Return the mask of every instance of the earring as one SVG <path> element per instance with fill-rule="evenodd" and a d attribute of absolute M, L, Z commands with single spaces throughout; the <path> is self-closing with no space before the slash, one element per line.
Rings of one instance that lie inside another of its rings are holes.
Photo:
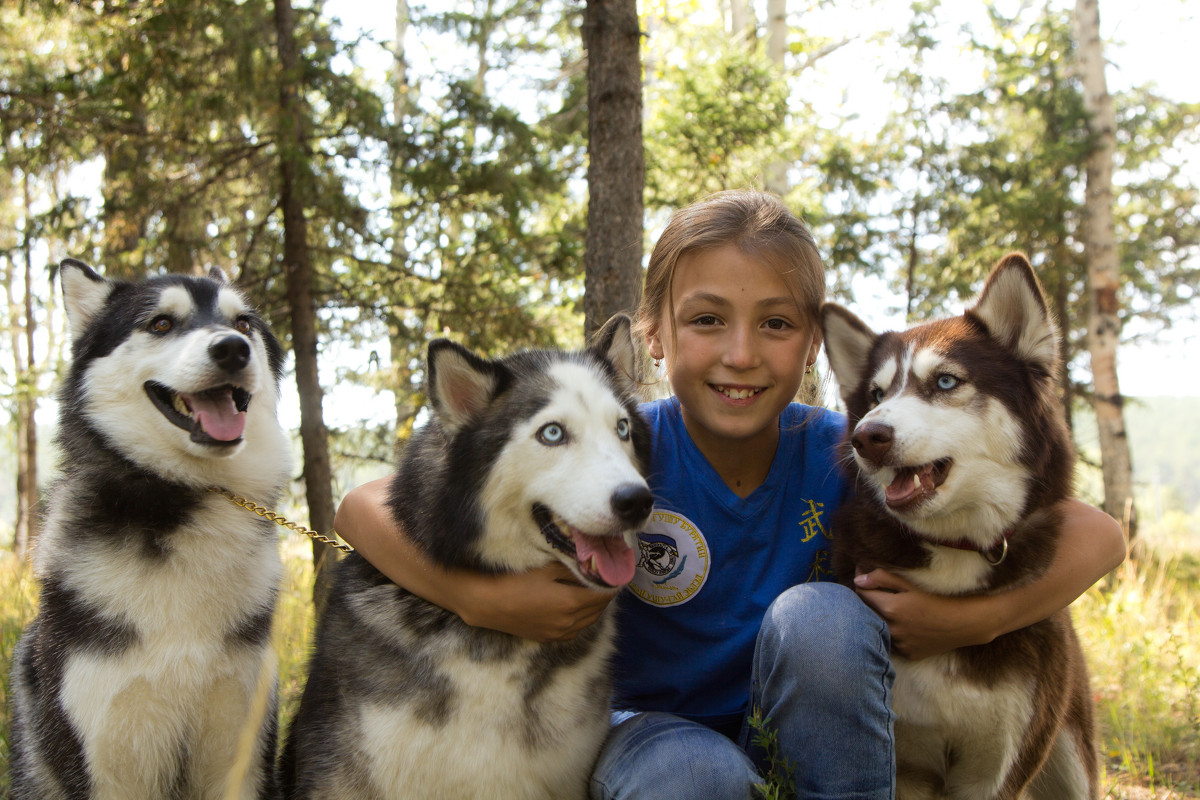
<path fill-rule="evenodd" d="M 655 358 L 653 362 L 654 363 L 654 367 L 657 369 L 661 367 L 661 359 L 659 358 Z"/>

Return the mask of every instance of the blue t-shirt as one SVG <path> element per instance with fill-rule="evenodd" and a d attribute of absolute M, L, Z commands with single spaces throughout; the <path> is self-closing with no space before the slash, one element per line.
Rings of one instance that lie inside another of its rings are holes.
<path fill-rule="evenodd" d="M 669 398 L 640 407 L 651 427 L 653 445 L 649 483 L 656 499 L 652 519 L 640 536 L 638 569 L 629 589 L 618 596 L 618 653 L 615 666 L 615 707 L 645 711 L 666 711 L 717 727 L 740 721 L 748 701 L 754 644 L 767 606 L 786 589 L 801 582 L 830 579 L 828 519 L 847 493 L 846 480 L 838 467 L 836 448 L 845 431 L 845 417 L 829 410 L 792 403 L 782 413 L 779 445 L 766 480 L 747 499 L 740 498 L 728 488 L 686 433 L 677 399 Z"/>

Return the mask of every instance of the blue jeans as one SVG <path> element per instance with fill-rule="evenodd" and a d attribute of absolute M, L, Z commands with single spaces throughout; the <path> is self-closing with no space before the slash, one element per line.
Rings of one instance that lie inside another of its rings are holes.
<path fill-rule="evenodd" d="M 889 637 L 885 623 L 848 588 L 829 582 L 797 585 L 781 594 L 767 611 L 756 644 L 750 708 L 760 707 L 777 734 L 782 757 L 792 764 L 797 797 L 805 800 L 894 800 L 895 764 L 891 691 L 894 676 L 889 657 Z M 748 745 L 752 733 L 745 723 L 738 743 L 701 724 L 662 712 L 618 713 L 591 778 L 591 800 L 728 800 L 757 797 L 753 790 L 765 768 L 761 755 Z"/>

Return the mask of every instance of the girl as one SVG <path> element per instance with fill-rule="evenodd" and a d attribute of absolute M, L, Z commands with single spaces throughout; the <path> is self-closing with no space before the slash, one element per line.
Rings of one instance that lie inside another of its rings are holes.
<path fill-rule="evenodd" d="M 1116 521 L 1089 506 L 1070 500 L 1057 557 L 1040 581 L 1001 595 L 949 601 L 926 593 L 881 570 L 858 578 L 858 593 L 825 580 L 828 575 L 828 519 L 848 490 L 837 463 L 836 445 L 844 433 L 844 416 L 792 402 L 820 349 L 819 310 L 824 298 L 824 270 L 810 231 L 775 198 L 755 191 L 720 193 L 676 213 L 652 253 L 636 321 L 654 360 L 664 363 L 673 396 L 642 406 L 655 435 L 650 483 L 656 499 L 654 519 L 641 536 L 641 560 L 630 590 L 617 595 L 619 637 L 612 732 L 592 774 L 593 798 L 749 798 L 766 765 L 750 743 L 749 714 L 757 710 L 770 719 L 783 759 L 793 766 L 797 793 L 803 798 L 892 798 L 894 783 L 889 647 L 917 658 L 994 638 L 1063 608 L 1124 559 L 1124 542 Z M 557 565 L 521 575 L 488 576 L 433 568 L 393 524 L 385 508 L 387 478 L 348 493 L 337 514 L 336 528 L 375 565 L 402 586 L 457 613 L 467 622 L 542 641 L 569 638 L 595 621 L 612 597 L 572 585 L 566 569 Z"/>

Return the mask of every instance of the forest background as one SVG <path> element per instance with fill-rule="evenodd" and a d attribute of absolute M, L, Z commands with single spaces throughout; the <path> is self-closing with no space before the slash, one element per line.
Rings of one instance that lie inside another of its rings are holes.
<path fill-rule="evenodd" d="M 933 0 L 644 0 L 636 8 L 633 64 L 641 106 L 637 157 L 596 171 L 596 116 L 596 13 L 632 3 L 555 0 L 435 0 L 426 4 L 268 0 L 0 2 L 0 270 L 7 302 L 0 352 L 0 542 L 23 556 L 36 536 L 40 491 L 53 476 L 54 388 L 63 372 L 68 344 L 54 278 L 61 257 L 81 257 L 113 278 L 221 266 L 245 288 L 292 352 L 282 416 L 295 433 L 299 470 L 285 514 L 303 524 L 329 531 L 337 498 L 362 481 L 384 473 L 421 413 L 424 345 L 444 334 L 491 355 L 525 345 L 579 345 L 602 256 L 639 266 L 670 210 L 718 189 L 756 185 L 777 192 L 813 227 L 830 270 L 830 293 L 880 329 L 960 309 L 1000 254 L 1015 248 L 1030 254 L 1065 329 L 1068 360 L 1059 384 L 1081 448 L 1080 493 L 1096 505 L 1112 504 L 1094 407 L 1120 407 L 1132 451 L 1131 496 L 1112 513 L 1137 527 L 1150 550 L 1129 592 L 1160 586 L 1169 642 L 1195 628 L 1200 516 L 1200 360 L 1196 356 L 1200 153 L 1193 48 L 1200 35 L 1195 0 L 1099 4 L 1113 111 L 1113 231 L 1118 247 L 1119 392 L 1097 391 L 1089 339 L 1093 285 L 1087 243 L 1089 161 L 1100 149 L 1085 96 L 1074 8 L 1063 1 L 938 3 Z M 1132 660 L 1119 668 L 1114 697 L 1149 669 L 1138 653 L 1164 651 L 1175 660 L 1153 667 L 1164 711 L 1112 711 L 1108 756 L 1143 787 L 1158 777 L 1200 790 L 1200 675 L 1195 648 L 1165 649 L 1136 626 L 1103 635 Z M 636 193 L 636 234 L 597 241 L 588 188 L 601 181 Z M 1103 627 L 1118 612 L 1132 620 L 1128 597 L 1114 590 L 1093 597 Z M 1130 712 L 1142 728 L 1167 731 L 1168 744 L 1123 739 Z"/>

